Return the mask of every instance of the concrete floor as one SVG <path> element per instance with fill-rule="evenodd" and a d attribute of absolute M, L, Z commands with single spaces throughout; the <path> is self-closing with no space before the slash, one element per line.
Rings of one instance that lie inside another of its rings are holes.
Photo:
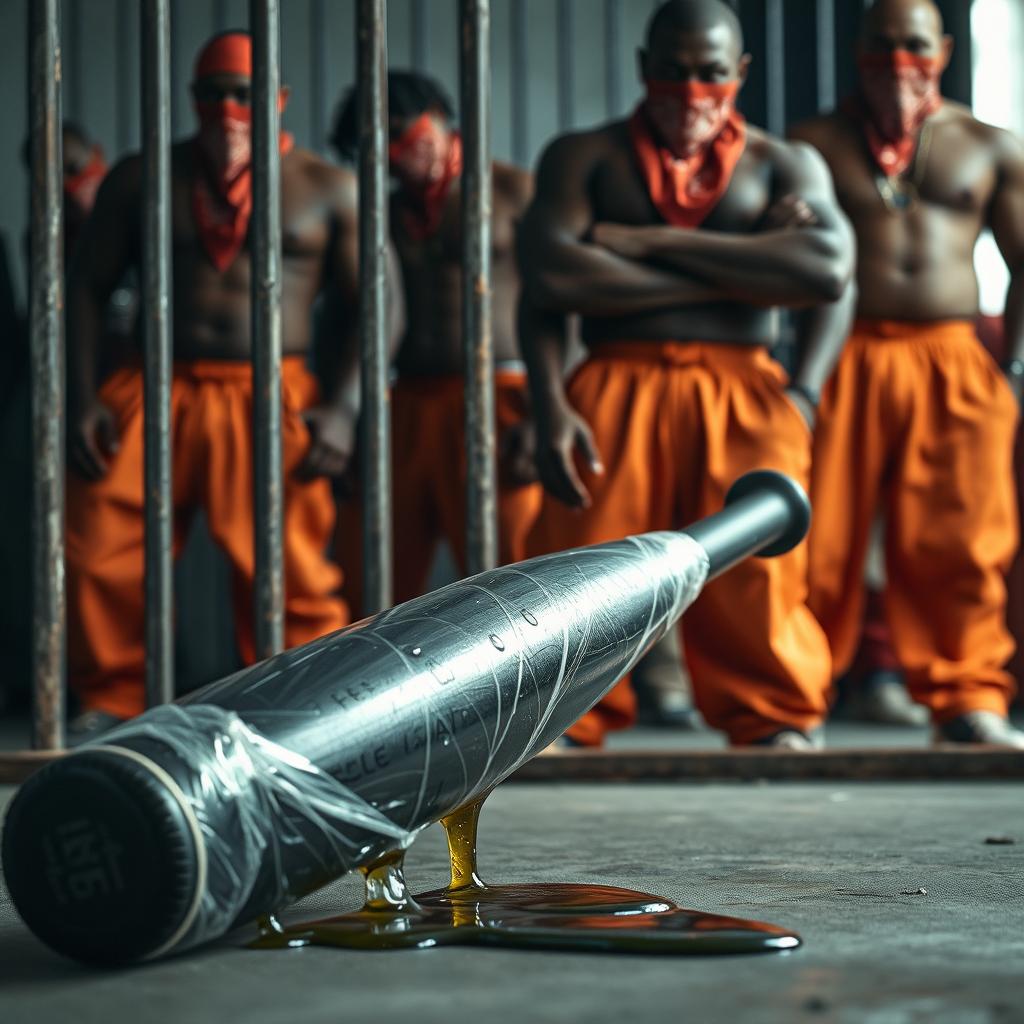
<path fill-rule="evenodd" d="M 415 952 L 356 953 L 327 949 L 257 952 L 242 948 L 249 932 L 232 936 L 218 946 L 146 967 L 106 973 L 85 970 L 48 952 L 21 926 L 0 886 L 0 1019 L 4 1024 L 120 1021 L 269 1024 L 279 1022 L 450 1022 L 674 1020 L 690 1022 L 807 1021 L 843 1024 L 982 1024 L 1024 1020 L 1024 795 L 1016 784 L 917 785 L 635 786 L 507 786 L 496 792 L 484 814 L 481 837 L 482 871 L 491 880 L 599 881 L 651 890 L 695 908 L 771 921 L 799 930 L 806 944 L 793 954 L 695 959 L 448 948 Z M 446 876 L 443 838 L 436 827 L 419 839 L 409 857 L 409 878 L 418 889 L 440 884 Z M 359 897 L 354 879 L 344 879 L 305 902 L 307 915 L 351 909 Z M 1016 838 L 1013 845 L 986 845 L 986 837 Z M 0 806 L 11 795 L 0 788 Z"/>

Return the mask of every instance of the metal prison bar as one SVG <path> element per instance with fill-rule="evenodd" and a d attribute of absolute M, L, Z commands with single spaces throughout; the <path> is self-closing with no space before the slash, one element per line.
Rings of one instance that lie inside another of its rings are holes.
<path fill-rule="evenodd" d="M 261 660 L 281 651 L 284 645 L 283 483 L 281 435 L 282 279 L 279 124 L 280 62 L 280 16 L 278 0 L 250 0 L 250 29 L 253 41 L 252 120 L 252 164 L 253 190 L 251 273 L 254 462 L 254 521 L 255 559 L 254 599 L 256 657 Z"/>
<path fill-rule="evenodd" d="M 494 370 L 494 358 L 491 301 L 491 235 L 492 189 L 490 106 L 490 0 L 460 0 L 460 85 L 461 121 L 465 152 L 461 195 L 462 229 L 462 323 L 465 366 L 466 456 L 467 476 L 467 524 L 466 553 L 468 574 L 473 575 L 497 566 L 498 556 Z"/>
<path fill-rule="evenodd" d="M 385 0 L 358 0 L 356 29 L 359 118 L 359 225 L 362 430 L 360 471 L 362 494 L 364 611 L 369 615 L 392 605 L 392 527 L 390 446 L 387 266 L 388 210 L 387 171 L 387 68 Z"/>
<path fill-rule="evenodd" d="M 63 745 L 64 693 L 64 429 L 62 213 L 59 18 L 58 0 L 30 2 L 30 93 L 32 100 L 32 265 L 31 322 L 35 476 L 33 712 L 33 747 L 58 751 Z M 171 137 L 171 0 L 145 0 L 142 8 L 143 276 L 146 698 L 149 706 L 171 700 L 174 694 L 170 392 L 172 359 L 170 155 Z M 281 457 L 281 244 L 278 92 L 279 88 L 279 0 L 250 0 L 250 20 L 253 37 L 253 153 L 252 282 L 255 587 L 254 610 L 257 656 L 268 657 L 283 647 L 284 578 L 282 552 L 283 492 Z M 358 74 L 361 84 L 360 211 L 364 512 L 366 593 L 370 611 L 391 604 L 390 457 L 387 379 L 386 0 L 359 0 L 357 15 Z M 465 225 L 464 318 L 467 381 L 468 547 L 471 572 L 497 563 L 493 370 L 490 303 L 490 241 L 489 2 L 464 0 L 461 9 L 462 94 L 467 158 L 463 207 Z"/>
<path fill-rule="evenodd" d="M 170 12 L 167 0 L 144 0 L 141 15 L 141 78 L 142 82 L 141 129 L 143 166 L 143 218 L 142 331 L 144 351 L 145 601 L 146 705 L 150 707 L 174 699 L 173 586 L 172 548 L 173 538 L 173 507 L 171 473 L 170 398 L 172 353 L 170 174 L 171 121 L 170 106 Z"/>
<path fill-rule="evenodd" d="M 29 301 L 33 454 L 32 581 L 33 618 L 32 671 L 33 747 L 38 748 L 62 748 L 64 736 L 65 587 L 64 582 L 64 317 L 61 95 L 59 0 L 29 0 L 29 76 L 31 151 L 30 297 Z"/>

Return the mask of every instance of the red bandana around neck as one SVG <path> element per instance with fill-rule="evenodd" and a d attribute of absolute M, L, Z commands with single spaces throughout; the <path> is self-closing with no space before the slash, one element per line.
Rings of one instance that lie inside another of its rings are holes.
<path fill-rule="evenodd" d="M 216 269 L 223 272 L 235 261 L 245 242 L 252 208 L 251 129 L 251 108 L 229 101 L 214 104 L 203 104 L 199 110 L 202 126 L 196 142 L 197 166 L 192 193 L 192 210 L 203 247 Z M 293 147 L 293 137 L 282 131 L 279 138 L 280 155 L 284 157 Z M 212 137 L 213 146 L 206 142 Z M 215 147 L 216 155 L 210 153 Z"/>
<path fill-rule="evenodd" d="M 222 273 L 234 262 L 245 242 L 252 208 L 251 136 L 251 107 L 227 98 L 213 102 L 196 102 L 196 111 L 200 124 L 195 146 L 196 168 L 192 192 L 192 210 L 202 245 L 214 266 Z M 252 78 L 252 42 L 249 34 L 237 32 L 218 35 L 199 53 L 193 78 L 197 81 L 216 75 L 233 75 Z M 285 156 L 293 147 L 292 135 L 282 131 L 279 137 L 280 155 Z M 286 98 L 282 95 L 279 100 L 279 113 L 284 111 Z"/>
<path fill-rule="evenodd" d="M 632 145 L 652 203 L 667 223 L 679 227 L 693 228 L 703 222 L 725 193 L 746 144 L 746 122 L 734 107 L 739 85 L 737 81 L 721 83 L 647 81 L 647 98 L 638 106 L 628 124 Z M 670 149 L 665 140 L 673 137 L 677 144 L 676 150 Z"/>
<path fill-rule="evenodd" d="M 392 171 L 402 185 L 402 216 L 404 229 L 413 240 L 421 241 L 436 233 L 443 217 L 444 206 L 452 184 L 463 172 L 463 153 L 461 137 L 457 132 L 444 131 L 431 113 L 426 112 L 410 125 L 389 147 L 389 161 Z"/>
<path fill-rule="evenodd" d="M 901 49 L 885 53 L 864 53 L 857 59 L 860 76 L 860 93 L 846 102 L 844 109 L 861 125 L 869 149 L 875 162 L 885 176 L 894 177 L 904 173 L 913 161 L 921 129 L 925 121 L 941 108 L 942 101 L 939 85 L 944 66 L 941 58 L 919 56 Z"/>

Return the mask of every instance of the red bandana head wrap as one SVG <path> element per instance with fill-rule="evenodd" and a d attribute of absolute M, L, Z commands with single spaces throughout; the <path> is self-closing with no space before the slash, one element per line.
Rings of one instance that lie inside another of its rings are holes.
<path fill-rule="evenodd" d="M 251 142 L 251 107 L 235 101 L 223 99 L 215 102 L 197 102 L 195 106 L 201 124 L 196 140 L 199 170 L 193 183 L 192 209 L 202 244 L 215 267 L 222 272 L 234 261 L 244 244 L 252 208 Z M 195 80 L 220 74 L 251 77 L 252 65 L 251 37 L 243 33 L 230 33 L 215 37 L 200 54 L 195 67 Z M 294 141 L 288 133 L 280 132 L 280 151 L 283 156 L 291 150 Z M 278 105 L 280 112 L 284 110 L 284 97 Z"/>
<path fill-rule="evenodd" d="M 631 141 L 652 202 L 667 223 L 680 227 L 696 227 L 705 219 L 727 190 L 736 166 L 745 148 L 746 136 L 745 119 L 734 109 L 739 81 L 720 83 L 647 81 L 647 99 L 638 106 L 629 123 Z"/>
<path fill-rule="evenodd" d="M 903 173 L 913 161 L 921 128 L 926 119 L 939 110 L 942 104 L 939 83 L 945 65 L 941 58 L 919 56 L 898 48 L 890 53 L 865 53 L 858 58 L 860 77 L 860 95 L 847 105 L 848 112 L 862 124 L 868 146 L 877 165 L 886 176 L 893 177 Z"/>
<path fill-rule="evenodd" d="M 415 240 L 422 240 L 434 234 L 440 225 L 445 202 L 452 184 L 462 172 L 463 156 L 461 138 L 457 132 L 445 131 L 430 112 L 426 112 L 410 125 L 389 147 L 389 160 L 392 173 L 400 180 L 404 197 L 403 222 L 408 235 Z"/>

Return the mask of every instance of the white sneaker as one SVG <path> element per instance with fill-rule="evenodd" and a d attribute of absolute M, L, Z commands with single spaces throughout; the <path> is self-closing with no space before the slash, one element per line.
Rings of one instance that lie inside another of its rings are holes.
<path fill-rule="evenodd" d="M 983 710 L 977 710 L 966 713 L 935 727 L 933 733 L 933 743 L 968 744 L 991 745 L 1024 750 L 1024 732 L 1014 728 L 1008 720 L 994 712 Z"/>
<path fill-rule="evenodd" d="M 755 742 L 752 746 L 788 751 L 813 752 L 823 748 L 823 741 L 816 735 L 809 736 L 801 731 L 790 728 L 785 728 L 771 736 Z"/>

